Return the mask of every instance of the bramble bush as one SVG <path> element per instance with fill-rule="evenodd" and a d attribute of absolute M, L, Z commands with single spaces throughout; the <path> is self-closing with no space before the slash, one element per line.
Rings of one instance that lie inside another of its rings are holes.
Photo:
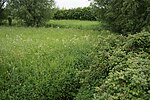
<path fill-rule="evenodd" d="M 79 72 L 78 73 L 80 78 L 81 86 L 75 100 L 87 99 L 90 100 L 93 98 L 95 99 L 93 100 L 123 99 L 144 99 L 146 100 L 150 98 L 150 59 L 149 52 L 150 48 L 149 44 L 150 40 L 150 33 L 148 32 L 140 32 L 140 33 L 126 37 L 120 35 L 118 36 L 112 34 L 110 35 L 106 38 L 104 38 L 100 36 L 100 42 L 95 46 L 95 50 L 88 56 L 92 58 L 92 62 L 88 65 L 89 67 Z"/>
<path fill-rule="evenodd" d="M 129 35 L 127 43 L 124 45 L 124 49 L 128 51 L 132 51 L 137 52 L 143 51 L 149 53 L 150 53 L 150 48 L 149 50 L 150 44 L 150 36 L 149 32 L 143 32 L 133 35 Z"/>
<path fill-rule="evenodd" d="M 95 44 L 95 48 L 89 55 L 89 59 L 90 57 L 91 61 L 89 65 L 88 66 L 87 64 L 88 68 L 84 69 L 78 73 L 82 84 L 76 97 L 77 100 L 87 99 L 90 100 L 93 98 L 93 94 L 95 93 L 95 86 L 99 85 L 97 84 L 102 84 L 112 66 L 108 64 L 110 64 L 111 63 L 107 63 L 111 61 L 109 58 L 113 53 L 113 49 L 121 45 L 121 40 L 124 40 L 124 37 L 122 36 L 117 36 L 110 33 L 109 31 L 101 31 L 101 34 L 111 34 L 107 38 L 105 37 L 99 36 L 99 42 L 96 46 Z"/>
<path fill-rule="evenodd" d="M 101 83 L 100 81 L 96 88 L 97 94 L 96 92 L 94 98 L 95 100 L 114 99 L 143 99 L 148 100 L 150 97 L 150 57 L 149 53 L 150 47 L 149 45 L 150 41 L 150 33 L 148 32 L 142 32 L 135 35 L 131 35 L 128 37 L 127 37 L 126 41 L 122 42 L 122 45 L 119 46 L 105 53 L 109 53 L 109 55 L 107 58 L 107 62 L 105 62 L 106 67 L 103 68 L 107 69 L 103 72 L 106 74 L 101 74 L 105 77 Z M 100 67 L 101 69 L 101 66 L 98 65 L 98 69 Z"/>

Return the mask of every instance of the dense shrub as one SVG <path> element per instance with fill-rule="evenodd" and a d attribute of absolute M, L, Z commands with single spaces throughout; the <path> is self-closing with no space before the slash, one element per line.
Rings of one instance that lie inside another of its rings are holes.
<path fill-rule="evenodd" d="M 70 19 L 85 20 L 96 20 L 95 13 L 94 15 L 93 11 L 91 7 L 83 7 L 85 8 L 81 8 L 67 9 L 61 9 L 57 11 L 56 12 L 54 15 L 54 19 Z"/>
<path fill-rule="evenodd" d="M 104 38 L 100 36 L 100 41 L 93 52 L 88 56 L 91 57 L 92 61 L 88 66 L 90 66 L 86 69 L 84 69 L 78 73 L 82 84 L 76 97 L 77 100 L 85 99 L 89 99 L 90 100 L 94 97 L 95 100 L 122 99 L 146 99 L 150 98 L 150 67 L 150 59 L 149 52 L 150 48 L 149 43 L 150 41 L 149 32 L 142 32 L 135 35 L 131 35 L 127 37 L 122 36 L 110 35 L 106 38 Z"/>
<path fill-rule="evenodd" d="M 98 92 L 95 97 L 95 100 L 113 99 L 124 99 L 122 100 L 127 99 L 125 100 L 134 99 L 141 99 L 148 100 L 150 97 L 150 74 L 150 60 L 141 58 L 141 57 L 136 56 L 129 57 L 128 55 L 128 59 L 127 60 L 122 62 L 116 66 L 115 67 L 109 74 L 105 81 L 100 87 L 96 88 Z M 131 53 L 130 55 L 131 56 Z"/>
<path fill-rule="evenodd" d="M 135 35 L 130 35 L 132 36 L 127 37 L 127 41 L 123 42 L 119 47 L 112 49 L 114 50 L 110 50 L 104 54 L 108 54 L 106 62 L 104 62 L 105 67 L 101 66 L 102 63 L 103 65 L 103 61 L 98 63 L 100 64 L 94 69 L 96 69 L 100 68 L 101 69 L 99 72 L 101 73 L 101 71 L 102 70 L 104 70 L 103 74 L 98 74 L 104 76 L 105 77 L 101 80 L 103 81 L 99 80 L 101 82 L 97 82 L 99 87 L 96 88 L 97 93 L 95 95 L 95 100 L 114 99 L 143 99 L 148 100 L 146 99 L 150 98 L 150 72 L 150 59 L 149 52 L 150 48 L 149 44 L 150 40 L 150 33 L 146 32 L 142 32 Z M 94 71 L 97 72 L 97 70 Z"/>
<path fill-rule="evenodd" d="M 109 71 L 113 66 L 109 64 L 112 64 L 108 62 L 112 61 L 108 58 L 113 54 L 113 49 L 114 49 L 122 44 L 121 41 L 121 40 L 125 39 L 121 36 L 116 37 L 118 36 L 112 34 L 113 35 L 109 35 L 106 39 L 106 37 L 99 36 L 99 42 L 96 46 L 95 44 L 95 50 L 90 53 L 89 56 L 91 60 L 90 64 L 87 66 L 89 66 L 88 69 L 83 69 L 83 70 L 79 72 L 79 76 L 82 84 L 76 97 L 77 99 L 78 100 L 86 99 L 91 100 L 95 91 L 95 86 L 96 86 L 103 83 L 104 79 L 108 76 Z M 101 31 L 101 34 L 111 34 L 109 31 Z M 122 57 L 121 57 L 117 59 L 122 59 Z"/>
<path fill-rule="evenodd" d="M 132 51 L 136 52 L 143 51 L 149 53 L 150 53 L 150 48 L 149 50 L 150 44 L 150 36 L 149 32 L 143 32 L 139 33 L 135 35 L 131 35 L 128 37 L 128 41 L 127 42 L 124 46 L 124 49 L 128 51 Z"/>

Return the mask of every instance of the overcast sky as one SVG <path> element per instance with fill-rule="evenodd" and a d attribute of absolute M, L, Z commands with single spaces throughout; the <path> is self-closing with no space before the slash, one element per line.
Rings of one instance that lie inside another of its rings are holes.
<path fill-rule="evenodd" d="M 84 7 L 86 7 L 90 5 L 90 1 L 86 0 L 55 0 L 56 4 L 57 7 L 62 8 L 67 8 L 65 9 L 71 8 Z"/>

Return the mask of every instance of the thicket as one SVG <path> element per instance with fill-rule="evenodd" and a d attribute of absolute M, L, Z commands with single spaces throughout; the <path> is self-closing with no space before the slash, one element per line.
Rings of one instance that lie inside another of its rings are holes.
<path fill-rule="evenodd" d="M 90 99 L 94 97 L 94 100 L 106 100 L 111 99 L 109 100 L 116 99 L 126 100 L 133 99 L 141 99 L 148 100 L 150 97 L 150 33 L 148 32 L 141 32 L 135 35 L 129 35 L 128 37 L 120 36 L 117 37 L 113 35 L 111 35 L 107 38 L 100 37 L 100 41 L 93 52 L 90 55 L 92 61 L 88 68 L 81 71 L 79 75 L 82 83 L 82 85 L 76 97 L 77 100 L 86 99 L 92 100 Z"/>
<path fill-rule="evenodd" d="M 99 20 L 106 22 L 110 29 L 117 32 L 121 33 L 126 34 L 129 32 L 134 33 L 142 31 L 142 30 L 144 27 L 148 27 L 150 24 L 150 0 L 116 0 L 94 0 L 94 2 L 93 4 L 96 12 L 97 12 Z"/>
<path fill-rule="evenodd" d="M 69 19 L 84 20 L 96 20 L 96 17 L 94 12 L 93 14 L 93 9 L 90 7 L 85 7 L 83 8 L 66 9 L 58 9 L 54 15 L 54 19 Z"/>

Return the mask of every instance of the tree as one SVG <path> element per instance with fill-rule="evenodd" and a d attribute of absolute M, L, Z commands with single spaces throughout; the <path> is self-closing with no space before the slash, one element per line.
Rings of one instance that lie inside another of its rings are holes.
<path fill-rule="evenodd" d="M 52 10 L 54 6 L 54 0 L 10 0 L 9 5 L 12 10 L 13 15 L 18 18 L 22 20 L 23 20 L 24 23 L 28 26 L 37 26 L 37 27 L 45 23 L 47 20 L 51 18 L 52 14 Z"/>
<path fill-rule="evenodd" d="M 8 1 L 6 0 L 0 0 L 0 24 L 2 24 L 2 21 L 5 17 L 4 11 L 5 9 L 4 10 L 5 6 L 4 8 L 6 2 Z"/>
<path fill-rule="evenodd" d="M 84 7 L 82 8 L 78 7 L 80 8 L 66 9 L 58 9 L 54 15 L 54 19 L 70 19 L 85 20 L 96 20 L 95 14 L 93 13 L 93 9 L 90 7 Z"/>
<path fill-rule="evenodd" d="M 150 0 L 94 0 L 94 5 L 97 10 L 95 11 L 99 12 L 98 15 L 99 15 L 99 19 L 108 23 L 112 30 L 123 33 L 131 32 L 134 33 L 139 32 L 143 29 L 142 28 L 147 26 L 150 25 Z"/>

